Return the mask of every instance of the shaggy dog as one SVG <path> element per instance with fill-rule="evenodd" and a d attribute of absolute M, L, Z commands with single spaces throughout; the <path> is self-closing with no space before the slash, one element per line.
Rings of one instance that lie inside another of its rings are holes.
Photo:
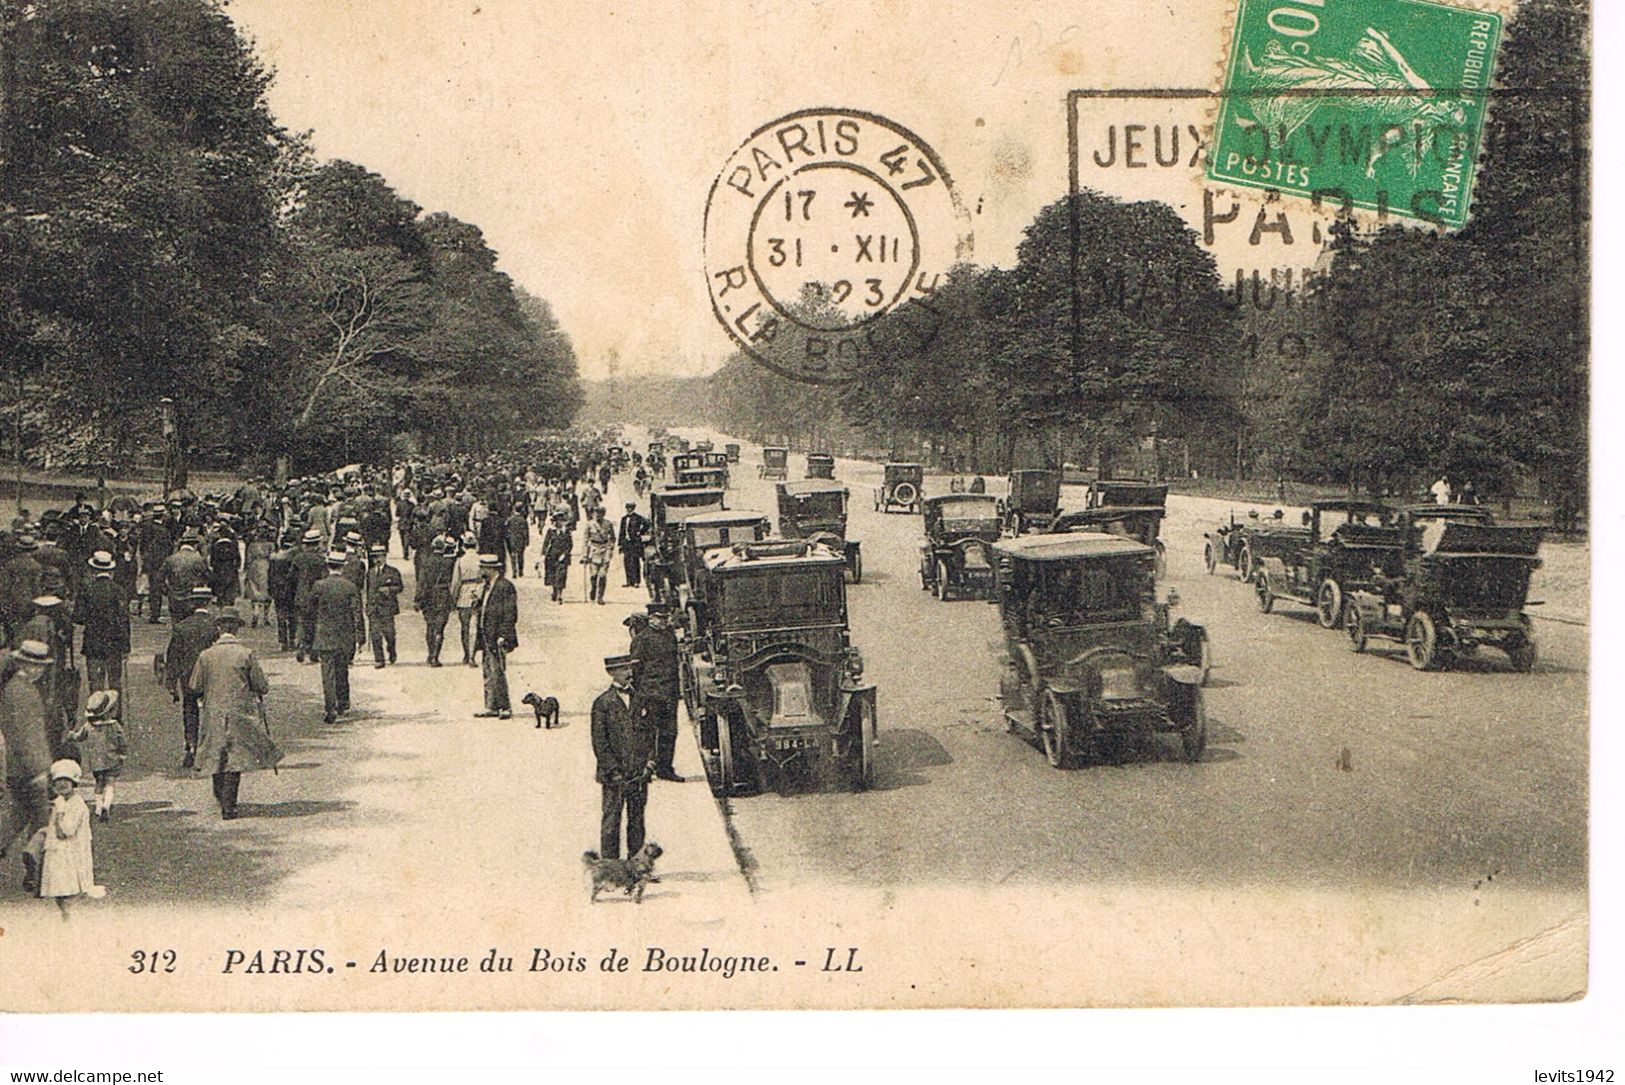
<path fill-rule="evenodd" d="M 595 903 L 600 892 L 607 888 L 620 888 L 636 902 L 640 904 L 646 885 L 660 880 L 653 875 L 654 862 L 662 855 L 662 848 L 656 843 L 648 842 L 628 859 L 602 859 L 596 851 L 586 851 L 583 856 L 583 862 L 592 879 L 591 901 Z"/>

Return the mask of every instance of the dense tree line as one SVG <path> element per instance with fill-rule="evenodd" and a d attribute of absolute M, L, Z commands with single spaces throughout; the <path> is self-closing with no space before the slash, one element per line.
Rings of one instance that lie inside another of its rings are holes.
<path fill-rule="evenodd" d="M 7 423 L 14 423 L 20 395 L 23 453 L 38 462 L 123 463 L 155 442 L 159 399 L 173 398 L 183 442 L 194 455 L 215 463 L 290 461 L 301 468 L 389 456 L 404 438 L 475 445 L 504 426 L 528 430 L 567 423 L 579 402 L 573 350 L 544 301 L 527 296 L 495 268 L 496 257 L 477 228 L 440 213 L 427 215 L 359 165 L 316 161 L 306 139 L 279 126 L 265 102 L 270 77 L 216 0 L 57 0 L 29 5 L 3 0 L 0 21 L 0 350 L 6 365 Z"/>
<path fill-rule="evenodd" d="M 1445 471 L 1485 493 L 1504 494 L 1533 480 L 1561 508 L 1583 504 L 1587 455 L 1588 371 L 1588 29 L 1584 5 L 1575 0 L 1523 0 L 1503 42 L 1470 223 L 1453 234 L 1410 225 L 1341 230 L 1328 266 L 1310 288 L 1273 292 L 1267 311 L 1221 285 L 1211 258 L 1171 208 L 1155 202 L 1126 203 L 1090 191 L 1050 204 L 1028 226 L 1014 268 L 960 267 L 928 299 L 936 332 L 927 343 L 882 325 L 866 367 L 844 388 L 795 385 L 736 354 L 710 382 L 718 423 L 737 432 L 795 438 L 813 428 L 838 435 L 849 446 L 917 456 L 928 439 L 942 460 L 981 470 L 1067 461 L 1110 469 L 1194 470 L 1204 475 L 1295 478 L 1375 491 L 1407 491 Z M 894 323 L 911 328 L 926 323 L 900 311 Z M 1284 356 L 1258 347 L 1283 342 L 1294 348 Z"/>

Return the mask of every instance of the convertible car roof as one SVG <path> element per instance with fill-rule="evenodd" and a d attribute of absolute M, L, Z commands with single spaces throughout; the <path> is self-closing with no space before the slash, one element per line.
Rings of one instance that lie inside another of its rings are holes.
<path fill-rule="evenodd" d="M 747 524 L 770 519 L 766 513 L 745 509 L 739 510 L 721 510 L 702 513 L 686 518 L 682 521 L 685 526 L 725 526 L 737 524 Z"/>
<path fill-rule="evenodd" d="M 1154 549 L 1128 537 L 1099 533 L 1073 532 L 1065 534 L 1032 535 L 1002 540 L 994 545 L 995 552 L 1001 556 L 1034 561 L 1055 561 L 1094 557 L 1153 555 Z"/>
<path fill-rule="evenodd" d="M 923 499 L 923 505 L 932 506 L 956 502 L 965 502 L 972 501 L 980 503 L 992 502 L 996 504 L 998 499 L 995 495 L 980 493 L 959 492 L 929 496 Z"/>
<path fill-rule="evenodd" d="M 804 479 L 781 482 L 777 484 L 782 491 L 791 495 L 798 495 L 829 492 L 848 492 L 848 486 L 836 480 L 826 479 Z"/>

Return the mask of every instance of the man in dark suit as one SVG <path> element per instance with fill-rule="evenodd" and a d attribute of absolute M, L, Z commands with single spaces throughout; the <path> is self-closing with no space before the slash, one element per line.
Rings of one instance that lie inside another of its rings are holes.
<path fill-rule="evenodd" d="M 333 550 L 326 558 L 328 573 L 309 590 L 315 625 L 313 646 L 321 665 L 324 699 L 324 722 L 334 723 L 338 714 L 348 712 L 350 707 L 349 670 L 364 627 L 361 594 L 345 569 L 349 556 L 342 550 Z"/>
<path fill-rule="evenodd" d="M 366 578 L 365 598 L 370 636 L 376 668 L 383 668 L 387 664 L 397 662 L 396 628 L 395 620 L 399 610 L 399 596 L 404 587 L 402 574 L 387 562 L 387 546 L 375 543 L 369 549 L 369 565 Z"/>
<path fill-rule="evenodd" d="M 201 538 L 190 532 L 181 536 L 179 548 L 167 557 L 159 570 L 159 585 L 168 598 L 171 622 L 182 620 L 193 608 L 192 593 L 194 588 L 209 585 L 209 565 L 198 549 Z"/>
<path fill-rule="evenodd" d="M 486 553 L 480 556 L 479 563 L 483 584 L 477 607 L 475 646 L 481 654 L 485 707 L 475 717 L 511 718 L 511 704 L 506 672 L 506 655 L 517 646 L 517 593 L 513 582 L 503 575 L 503 558 L 498 554 Z"/>
<path fill-rule="evenodd" d="M 193 589 L 189 605 L 195 608 L 171 626 L 171 638 L 165 654 L 164 669 L 166 683 L 173 700 L 182 703 L 184 753 L 183 768 L 193 768 L 199 737 L 201 692 L 191 688 L 190 681 L 198 656 L 215 642 L 218 632 L 214 619 L 207 608 L 212 599 L 212 591 L 204 584 Z"/>
<path fill-rule="evenodd" d="M 626 512 L 620 522 L 618 532 L 618 544 L 622 553 L 626 587 L 638 587 L 641 582 L 641 565 L 644 549 L 648 541 L 650 522 L 636 511 L 636 502 L 626 502 Z"/>
<path fill-rule="evenodd" d="M 73 620 L 84 628 L 81 654 L 85 661 L 86 674 L 89 691 L 112 690 L 123 691 L 123 674 L 125 660 L 130 650 L 130 624 L 129 599 L 124 587 L 113 578 L 118 563 L 110 552 L 97 550 L 87 562 L 92 578 L 83 585 L 76 599 Z"/>
<path fill-rule="evenodd" d="M 173 549 L 173 538 L 167 512 L 163 505 L 149 502 L 149 508 L 144 514 L 139 528 L 138 543 L 140 569 L 148 576 L 147 595 L 148 623 L 158 625 L 163 598 L 160 571 Z"/>
<path fill-rule="evenodd" d="M 440 656 L 447 622 L 453 606 L 452 578 L 455 569 L 457 544 L 448 537 L 441 535 L 420 544 L 416 554 L 419 561 L 415 600 L 424 620 L 428 666 L 441 667 Z"/>
<path fill-rule="evenodd" d="M 650 734 L 655 752 L 656 778 L 681 783 L 684 778 L 676 773 L 673 764 L 677 738 L 677 700 L 679 696 L 679 649 L 675 634 L 669 623 L 670 604 L 652 601 L 648 606 L 649 624 L 634 635 L 630 651 L 638 660 L 635 683 L 638 698 L 640 723 Z"/>
<path fill-rule="evenodd" d="M 319 548 L 322 541 L 321 531 L 312 527 L 303 533 L 300 548 L 291 559 L 295 577 L 294 605 L 298 620 L 297 643 L 297 662 L 316 661 L 314 647 L 315 615 L 310 592 L 325 573 L 326 565 Z"/>
<path fill-rule="evenodd" d="M 640 726 L 634 713 L 632 681 L 638 661 L 630 655 L 608 656 L 604 663 L 613 684 L 596 698 L 591 709 L 591 739 L 596 761 L 596 779 L 601 787 L 602 803 L 600 853 L 604 858 L 620 858 L 622 817 L 624 810 L 626 855 L 635 855 L 644 843 L 648 779 L 654 767 L 646 730 Z"/>

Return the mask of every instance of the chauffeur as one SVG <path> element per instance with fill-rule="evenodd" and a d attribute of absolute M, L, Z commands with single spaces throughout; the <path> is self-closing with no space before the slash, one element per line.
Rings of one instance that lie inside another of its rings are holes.
<path fill-rule="evenodd" d="M 635 682 L 638 699 L 638 713 L 641 726 L 651 734 L 655 755 L 655 774 L 658 779 L 682 783 L 683 777 L 676 773 L 673 763 L 677 737 L 676 704 L 679 693 L 679 648 L 675 634 L 669 624 L 670 604 L 657 601 L 648 604 L 649 624 L 635 633 L 631 645 L 631 652 L 638 660 Z"/>
<path fill-rule="evenodd" d="M 640 661 L 628 654 L 606 657 L 605 665 L 613 684 L 596 698 L 591 709 L 591 741 L 596 760 L 596 781 L 600 784 L 602 800 L 600 854 L 605 858 L 620 858 L 622 818 L 624 810 L 626 855 L 635 855 L 645 842 L 645 815 L 648 779 L 655 765 L 647 731 L 636 719 L 633 677 Z"/>

